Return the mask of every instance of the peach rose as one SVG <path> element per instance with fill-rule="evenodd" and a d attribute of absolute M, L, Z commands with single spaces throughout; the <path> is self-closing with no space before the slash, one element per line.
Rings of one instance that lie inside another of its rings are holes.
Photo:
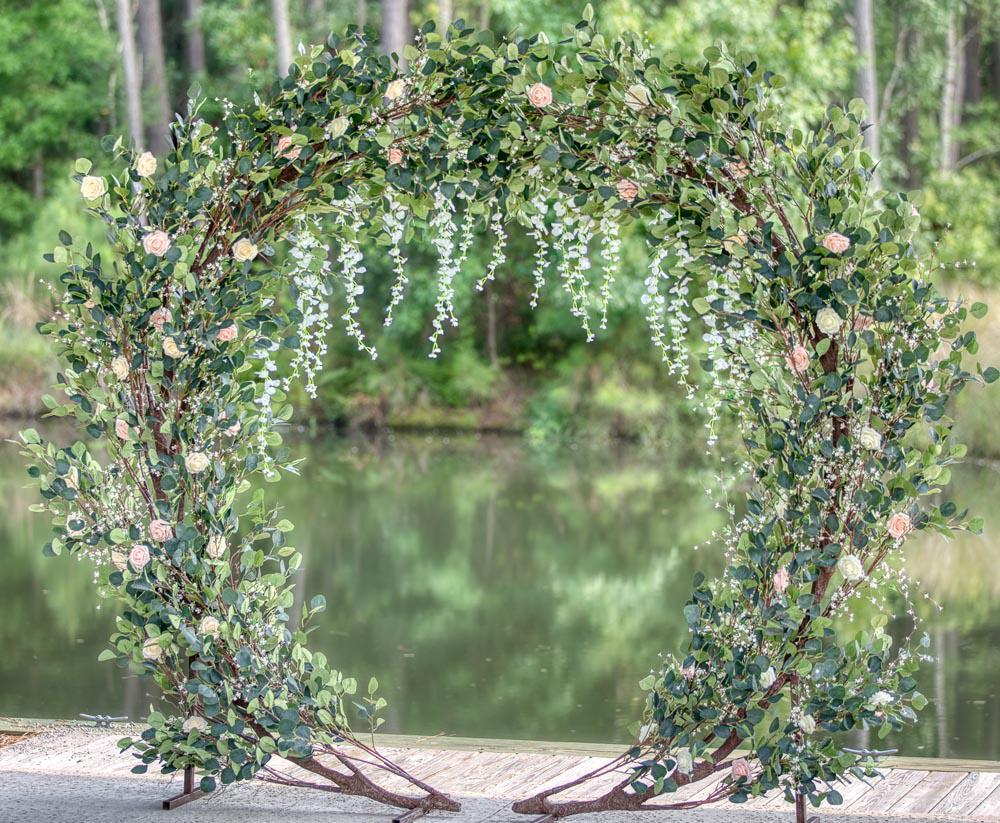
<path fill-rule="evenodd" d="M 906 536 L 912 528 L 912 524 L 909 515 L 904 512 L 898 512 L 891 515 L 888 520 L 886 526 L 888 533 L 893 539 L 898 540 Z"/>
<path fill-rule="evenodd" d="M 727 170 L 731 176 L 739 180 L 747 177 L 750 173 L 750 167 L 743 159 L 727 163 Z"/>
<path fill-rule="evenodd" d="M 165 325 L 166 324 L 172 321 L 172 313 L 167 307 L 160 307 L 150 314 L 150 322 L 158 332 L 162 332 Z"/>
<path fill-rule="evenodd" d="M 402 150 L 394 146 L 387 149 L 387 160 L 389 165 L 400 165 L 403 161 L 403 154 Z"/>
<path fill-rule="evenodd" d="M 276 153 L 280 156 L 291 161 L 297 160 L 301 152 L 301 146 L 293 145 L 293 138 L 289 135 L 285 135 L 280 138 L 277 144 Z"/>
<path fill-rule="evenodd" d="M 787 590 L 790 583 L 790 574 L 788 571 L 787 567 L 781 567 L 775 574 L 772 581 L 775 592 L 779 594 L 783 594 Z"/>
<path fill-rule="evenodd" d="M 135 544 L 129 553 L 128 558 L 129 563 L 137 570 L 143 569 L 149 562 L 151 556 L 148 547 L 142 544 Z"/>
<path fill-rule="evenodd" d="M 163 230 L 155 230 L 145 235 L 143 239 L 143 247 L 147 253 L 159 257 L 165 256 L 170 247 L 170 241 L 168 235 Z"/>
<path fill-rule="evenodd" d="M 221 342 L 230 342 L 238 338 L 238 328 L 236 324 L 231 324 L 219 330 L 217 334 L 217 339 Z"/>
<path fill-rule="evenodd" d="M 824 237 L 821 244 L 828 250 L 837 254 L 841 254 L 847 250 L 851 244 L 850 240 L 845 236 L 836 232 L 832 232 Z"/>
<path fill-rule="evenodd" d="M 553 99 L 552 90 L 544 83 L 538 82 L 527 88 L 527 95 L 530 103 L 537 108 L 543 108 L 551 104 Z"/>
<path fill-rule="evenodd" d="M 117 437 L 122 440 L 128 440 L 130 436 L 130 428 L 126 420 L 120 418 L 115 421 L 115 432 Z"/>
<path fill-rule="evenodd" d="M 110 558 L 113 565 L 118 571 L 124 571 L 127 567 L 128 559 L 128 555 L 123 552 L 116 550 L 112 550 L 110 554 Z"/>
<path fill-rule="evenodd" d="M 630 179 L 625 178 L 618 181 L 616 188 L 620 197 L 627 202 L 631 202 L 635 200 L 638 195 L 639 191 L 638 185 Z"/>
<path fill-rule="evenodd" d="M 807 350 L 801 345 L 796 345 L 790 354 L 786 356 L 786 361 L 789 367 L 797 373 L 801 374 L 805 372 L 808 367 L 809 361 L 809 355 Z"/>
<path fill-rule="evenodd" d="M 745 779 L 749 780 L 751 773 L 749 762 L 744 758 L 738 758 L 731 763 L 731 776 L 733 780 Z"/>
<path fill-rule="evenodd" d="M 171 526 L 168 522 L 161 519 L 154 519 L 149 526 L 149 534 L 152 539 L 157 542 L 165 542 L 173 537 L 173 531 Z"/>

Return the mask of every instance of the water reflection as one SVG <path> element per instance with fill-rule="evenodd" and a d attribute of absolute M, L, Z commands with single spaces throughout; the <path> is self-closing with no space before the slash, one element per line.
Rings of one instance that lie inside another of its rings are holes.
<path fill-rule="evenodd" d="M 652 454 L 627 446 L 540 456 L 515 439 L 396 436 L 364 441 L 323 436 L 294 442 L 306 462 L 302 477 L 290 477 L 279 486 L 284 515 L 297 524 L 290 541 L 305 554 L 299 590 L 326 595 L 328 606 L 312 642 L 358 678 L 378 675 L 390 704 L 386 730 L 491 737 L 607 741 L 625 739 L 643 698 L 635 684 L 657 661 L 658 651 L 680 648 L 687 634 L 680 610 L 695 571 L 718 572 L 718 550 L 691 546 L 707 543 L 723 517 L 701 489 L 712 467 L 693 466 L 686 454 Z M 26 510 L 32 499 L 14 446 L 0 448 L 0 548 L 5 562 L 0 584 L 0 714 L 67 718 L 83 711 L 138 716 L 151 699 L 145 684 L 95 660 L 113 624 L 109 609 L 96 609 L 90 568 L 69 558 L 43 559 L 46 522 Z M 1000 713 L 995 684 L 1000 667 L 1000 540 L 964 538 L 943 546 L 937 541 L 914 542 L 909 565 L 945 610 L 921 602 L 942 665 L 924 667 L 922 688 L 932 701 L 919 726 L 895 743 L 909 754 L 1000 758 Z M 999 495 L 991 468 L 968 466 L 955 480 L 960 499 L 989 518 Z"/>

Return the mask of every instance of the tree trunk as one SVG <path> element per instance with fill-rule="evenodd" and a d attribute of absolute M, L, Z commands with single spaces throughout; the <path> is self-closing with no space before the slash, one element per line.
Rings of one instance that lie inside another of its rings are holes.
<path fill-rule="evenodd" d="M 45 193 L 44 178 L 44 160 L 41 148 L 36 148 L 31 168 L 32 187 L 32 196 L 36 199 L 42 199 Z"/>
<path fill-rule="evenodd" d="M 877 161 L 880 155 L 880 143 L 878 85 L 876 66 L 874 15 L 874 0 L 854 0 L 854 31 L 856 45 L 860 59 L 860 64 L 856 80 L 857 95 L 866 103 L 868 117 L 864 134 L 864 145 L 869 154 Z"/>
<path fill-rule="evenodd" d="M 202 0 L 186 0 L 186 55 L 188 74 L 193 77 L 204 73 L 206 68 L 204 32 L 201 25 L 200 16 L 202 5 Z"/>
<path fill-rule="evenodd" d="M 991 68 L 992 88 L 993 96 L 1000 101 L 1000 35 L 998 35 L 991 45 L 992 64 Z"/>
<path fill-rule="evenodd" d="M 959 146 L 956 132 L 961 122 L 961 109 L 963 70 L 962 65 L 963 52 L 956 13 L 953 9 L 949 14 L 946 30 L 945 74 L 943 83 L 940 116 L 940 142 L 939 165 L 941 171 L 953 171 L 958 159 Z"/>
<path fill-rule="evenodd" d="M 381 0 L 382 14 L 382 26 L 381 37 L 383 52 L 388 55 L 396 53 L 401 68 L 405 68 L 405 59 L 403 55 L 403 50 L 409 39 L 409 26 L 407 0 Z"/>
<path fill-rule="evenodd" d="M 356 22 L 359 29 L 363 29 L 367 24 L 367 13 L 368 7 L 367 0 L 357 0 L 356 7 Z"/>
<path fill-rule="evenodd" d="M 152 118 L 147 130 L 149 145 L 154 153 L 165 154 L 172 148 L 170 133 L 171 114 L 165 64 L 161 10 L 159 0 L 142 0 L 139 4 L 139 25 L 143 64 L 142 82 L 144 94 L 152 109 Z"/>
<path fill-rule="evenodd" d="M 325 0 L 308 0 L 307 7 L 307 11 L 310 27 L 313 32 L 317 42 L 325 42 L 329 34 L 328 25 L 326 4 Z"/>
<path fill-rule="evenodd" d="M 491 367 L 496 369 L 499 363 L 497 341 L 497 313 L 496 309 L 497 297 L 487 283 L 486 291 L 487 313 L 487 348 Z"/>
<path fill-rule="evenodd" d="M 479 18 L 478 22 L 480 31 L 489 29 L 491 20 L 491 0 L 481 0 L 479 8 Z"/>
<path fill-rule="evenodd" d="M 980 12 L 971 10 L 965 19 L 963 61 L 964 65 L 963 96 L 965 104 L 976 104 L 980 102 L 982 94 L 981 69 L 980 61 L 982 42 L 981 32 L 982 24 Z"/>
<path fill-rule="evenodd" d="M 117 0 L 117 25 L 119 41 L 122 58 L 128 127 L 135 149 L 142 150 L 145 144 L 143 126 L 140 84 L 130 0 Z"/>
<path fill-rule="evenodd" d="M 919 124 L 920 110 L 916 106 L 912 106 L 906 110 L 903 117 L 900 150 L 900 158 L 906 168 L 906 185 L 908 189 L 918 189 L 921 185 L 921 175 L 914 155 L 913 148 L 919 133 Z"/>
<path fill-rule="evenodd" d="M 272 0 L 272 9 L 278 73 L 282 76 L 286 75 L 292 62 L 292 43 L 287 0 Z"/>
<path fill-rule="evenodd" d="M 451 24 L 454 12 L 453 5 L 453 0 L 438 0 L 439 11 L 438 28 L 439 33 L 444 35 Z"/>

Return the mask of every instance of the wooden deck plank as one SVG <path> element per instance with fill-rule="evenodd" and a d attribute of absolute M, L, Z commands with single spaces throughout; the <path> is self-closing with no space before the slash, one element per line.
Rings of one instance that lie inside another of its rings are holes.
<path fill-rule="evenodd" d="M 935 815 L 950 815 L 961 816 L 970 815 L 977 807 L 981 805 L 1000 784 L 1000 773 L 986 773 L 970 772 L 943 798 L 930 809 Z"/>
<path fill-rule="evenodd" d="M 998 787 L 972 812 L 973 816 L 977 818 L 1000 820 L 1000 787 Z"/>
<path fill-rule="evenodd" d="M 929 772 L 919 783 L 914 786 L 892 806 L 888 809 L 892 813 L 926 813 L 943 798 L 969 774 L 961 770 L 951 772 Z"/>
<path fill-rule="evenodd" d="M 930 773 L 926 771 L 919 771 L 895 769 L 882 780 L 875 783 L 870 791 L 865 792 L 850 804 L 849 809 L 851 813 L 862 812 L 882 812 L 887 810 L 903 797 L 925 777 Z"/>

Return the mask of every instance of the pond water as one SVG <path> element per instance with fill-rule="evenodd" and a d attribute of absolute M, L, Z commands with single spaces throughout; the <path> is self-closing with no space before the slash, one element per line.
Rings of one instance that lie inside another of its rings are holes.
<path fill-rule="evenodd" d="M 301 477 L 289 477 L 273 490 L 296 527 L 288 541 L 303 552 L 302 591 L 325 594 L 328 607 L 311 641 L 362 683 L 375 674 L 389 703 L 386 732 L 600 742 L 626 741 L 642 707 L 637 681 L 656 665 L 658 652 L 680 649 L 687 635 L 681 611 L 695 571 L 718 572 L 721 558 L 710 537 L 724 518 L 703 490 L 714 467 L 693 465 L 687 453 L 622 445 L 539 454 L 517 438 L 394 435 L 368 440 L 321 435 L 294 439 L 293 446 L 307 460 Z M 69 557 L 43 558 L 47 519 L 26 510 L 33 499 L 15 446 L 0 444 L 0 715 L 71 718 L 82 712 L 140 717 L 154 697 L 150 685 L 96 659 L 112 629 L 113 607 L 97 608 L 91 568 Z M 1000 759 L 1000 486 L 996 468 L 970 465 L 956 475 L 955 495 L 987 518 L 986 538 L 911 540 L 909 568 L 942 610 L 921 602 L 937 662 L 922 669 L 922 689 L 930 700 L 918 726 L 892 742 L 905 754 Z"/>

